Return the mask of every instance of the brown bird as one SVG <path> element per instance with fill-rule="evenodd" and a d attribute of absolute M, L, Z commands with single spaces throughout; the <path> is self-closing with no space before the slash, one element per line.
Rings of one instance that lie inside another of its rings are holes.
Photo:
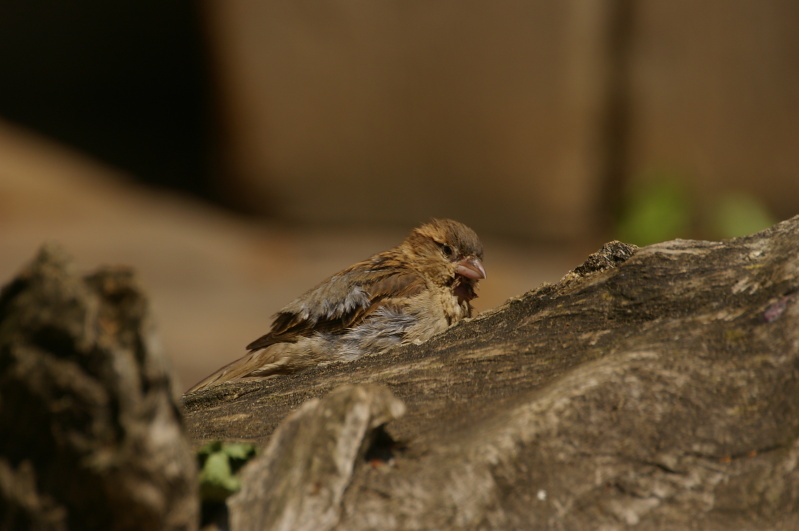
<path fill-rule="evenodd" d="M 376 254 L 333 275 L 286 306 L 276 314 L 269 332 L 248 345 L 250 353 L 222 368 L 187 391 L 192 392 L 230 381 L 249 380 L 296 372 L 317 365 L 340 361 L 350 361 L 370 353 L 381 353 L 396 345 L 423 342 L 471 314 L 476 284 L 487 276 L 482 264 L 483 247 L 475 232 L 459 222 L 447 219 L 434 219 L 412 231 L 405 241 L 395 248 Z"/>

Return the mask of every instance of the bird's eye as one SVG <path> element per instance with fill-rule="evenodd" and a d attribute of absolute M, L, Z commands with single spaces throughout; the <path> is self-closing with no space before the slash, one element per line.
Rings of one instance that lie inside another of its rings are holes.
<path fill-rule="evenodd" d="M 446 244 L 442 244 L 444 245 L 441 245 L 441 250 L 443 254 L 446 258 L 452 258 L 454 254 L 454 251 L 452 247 Z"/>

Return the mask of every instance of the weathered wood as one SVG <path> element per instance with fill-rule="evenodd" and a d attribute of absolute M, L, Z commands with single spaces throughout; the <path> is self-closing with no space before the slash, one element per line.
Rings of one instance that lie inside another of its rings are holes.
<path fill-rule="evenodd" d="M 329 529 L 340 519 L 341 503 L 345 489 L 349 486 L 353 469 L 364 457 L 378 427 L 402 415 L 405 407 L 385 387 L 370 385 L 342 386 L 321 399 L 310 399 L 281 424 L 263 455 L 242 473 L 243 490 L 230 499 L 231 528 L 236 529 L 283 529 L 292 531 Z"/>
<path fill-rule="evenodd" d="M 407 414 L 387 425 L 386 432 L 404 447 L 382 466 L 361 461 L 354 467 L 336 521 L 319 528 L 357 529 L 508 528 L 546 527 L 576 529 L 633 525 L 706 528 L 799 528 L 799 282 L 799 216 L 756 235 L 723 242 L 677 240 L 638 249 L 614 241 L 556 284 L 542 286 L 499 308 L 453 328 L 423 345 L 402 347 L 388 354 L 252 384 L 228 385 L 185 397 L 188 428 L 197 443 L 210 438 L 247 439 L 266 444 L 278 425 L 297 406 L 346 384 L 382 384 L 406 404 Z M 308 474 L 307 459 L 290 465 L 304 469 L 280 472 L 268 482 L 279 486 L 283 474 Z M 315 443 L 296 436 L 280 440 L 286 449 Z M 335 453 L 321 452 L 318 459 L 334 459 Z M 248 505 L 237 505 L 235 511 L 248 511 Z"/>
<path fill-rule="evenodd" d="M 196 529 L 198 516 L 196 464 L 183 430 L 169 374 L 154 335 L 146 299 L 129 269 L 107 269 L 86 277 L 78 276 L 69 258 L 56 248 L 46 246 L 31 264 L 0 293 L 0 529 L 91 530 Z"/>

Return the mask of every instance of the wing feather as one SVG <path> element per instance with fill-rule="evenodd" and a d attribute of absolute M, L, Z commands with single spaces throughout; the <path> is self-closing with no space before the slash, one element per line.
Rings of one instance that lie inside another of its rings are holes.
<path fill-rule="evenodd" d="M 337 333 L 358 325 L 364 319 L 388 300 L 398 297 L 407 297 L 422 291 L 426 286 L 424 278 L 418 273 L 394 261 L 369 259 L 334 275 L 285 306 L 275 317 L 270 331 L 247 346 L 249 350 L 261 349 L 276 343 L 293 342 L 317 332 Z"/>

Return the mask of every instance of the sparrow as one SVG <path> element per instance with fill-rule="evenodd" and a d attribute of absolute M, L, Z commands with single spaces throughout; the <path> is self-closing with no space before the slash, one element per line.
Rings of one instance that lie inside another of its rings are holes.
<path fill-rule="evenodd" d="M 472 314 L 471 301 L 476 298 L 475 289 L 478 281 L 487 277 L 482 263 L 483 247 L 475 232 L 460 222 L 448 219 L 434 219 L 415 228 L 401 244 L 389 250 L 374 255 L 331 276 L 284 307 L 274 316 L 270 331 L 247 345 L 248 354 L 220 369 L 191 388 L 187 394 L 227 382 L 258 379 L 297 372 L 317 365 L 355 360 L 366 354 L 380 354 L 397 345 L 423 342 Z"/>

